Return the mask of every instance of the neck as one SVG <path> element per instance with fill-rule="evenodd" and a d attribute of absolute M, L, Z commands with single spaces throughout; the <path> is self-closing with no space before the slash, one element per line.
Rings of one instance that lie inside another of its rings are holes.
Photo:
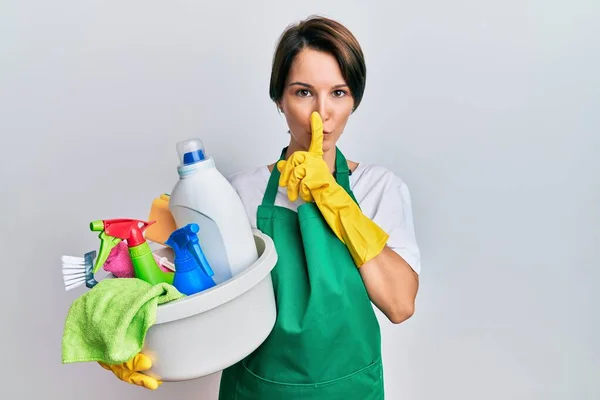
<path fill-rule="evenodd" d="M 323 158 L 328 166 L 331 173 L 335 172 L 336 150 L 335 146 L 328 150 L 323 152 Z M 288 159 L 294 152 L 299 151 L 306 151 L 308 150 L 300 146 L 292 140 L 289 145 L 285 155 L 285 159 Z"/>

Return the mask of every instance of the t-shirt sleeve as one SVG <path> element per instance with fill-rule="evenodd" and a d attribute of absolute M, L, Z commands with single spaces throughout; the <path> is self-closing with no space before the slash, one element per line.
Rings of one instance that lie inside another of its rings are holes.
<path fill-rule="evenodd" d="M 245 171 L 228 176 L 227 179 L 240 198 L 244 206 L 249 223 L 253 229 L 257 229 L 257 222 L 256 213 L 259 205 L 262 200 L 262 195 L 258 169 L 257 170 Z"/>
<path fill-rule="evenodd" d="M 400 179 L 394 175 L 386 184 L 371 219 L 382 228 L 389 236 L 387 245 L 407 262 L 417 274 L 420 274 L 421 266 L 421 261 L 420 252 L 416 237 L 413 216 L 410 192 L 406 184 Z"/>

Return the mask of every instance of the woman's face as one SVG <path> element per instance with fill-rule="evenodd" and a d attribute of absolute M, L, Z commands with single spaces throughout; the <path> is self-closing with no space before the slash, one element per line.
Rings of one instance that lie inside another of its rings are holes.
<path fill-rule="evenodd" d="M 336 60 L 331 54 L 306 48 L 298 53 L 289 71 L 280 106 L 284 114 L 291 133 L 291 146 L 305 150 L 309 148 L 311 137 L 310 114 L 315 111 L 319 113 L 323 122 L 323 152 L 334 149 L 336 143 L 343 131 L 353 108 L 354 101 Z"/>

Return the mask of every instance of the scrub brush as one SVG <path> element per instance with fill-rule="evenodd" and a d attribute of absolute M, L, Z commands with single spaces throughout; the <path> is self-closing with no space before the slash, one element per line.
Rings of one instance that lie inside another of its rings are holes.
<path fill-rule="evenodd" d="M 173 272 L 175 271 L 175 265 L 171 262 L 169 261 L 167 257 L 162 257 L 155 253 L 153 253 L 155 259 L 163 271 L 169 271 L 169 270 Z"/>
<path fill-rule="evenodd" d="M 85 253 L 84 257 L 62 256 L 62 271 L 66 291 L 70 290 L 85 284 L 87 288 L 93 288 L 98 282 L 94 279 L 93 266 L 94 260 L 96 256 L 96 250 Z"/>

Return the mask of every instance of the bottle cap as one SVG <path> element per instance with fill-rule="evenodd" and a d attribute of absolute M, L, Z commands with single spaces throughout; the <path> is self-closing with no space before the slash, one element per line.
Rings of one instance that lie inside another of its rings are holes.
<path fill-rule="evenodd" d="M 104 225 L 104 221 L 102 220 L 95 220 L 90 223 L 90 230 L 93 231 L 103 231 L 105 226 Z"/>
<path fill-rule="evenodd" d="M 188 165 L 197 163 L 205 160 L 206 158 L 205 152 L 203 144 L 201 140 L 196 138 L 191 139 L 180 142 L 178 142 L 176 146 L 180 164 L 183 165 Z"/>

